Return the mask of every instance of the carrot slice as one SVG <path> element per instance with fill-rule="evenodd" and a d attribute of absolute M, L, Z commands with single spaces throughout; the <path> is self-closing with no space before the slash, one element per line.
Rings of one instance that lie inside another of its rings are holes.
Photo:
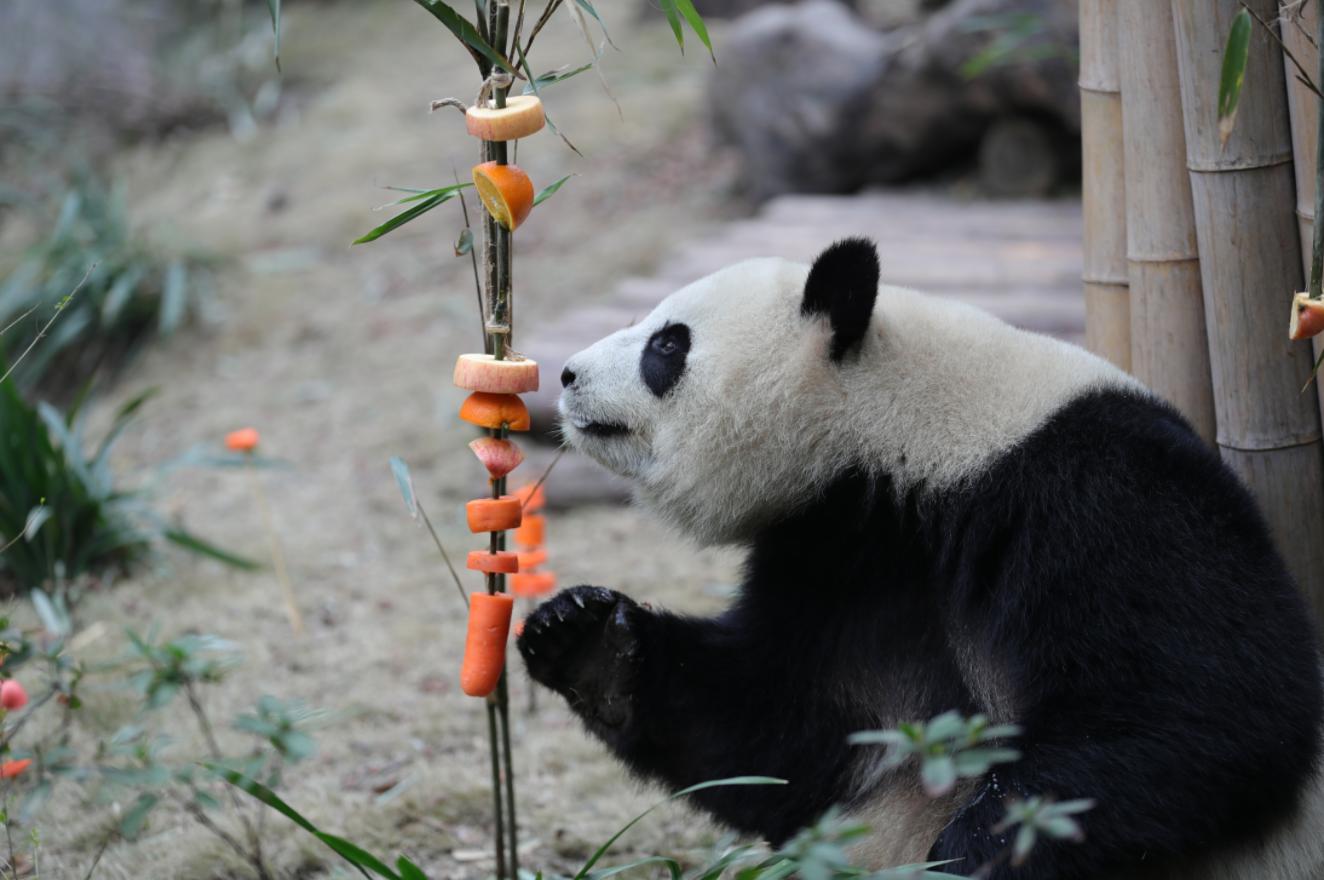
<path fill-rule="evenodd" d="M 523 518 L 514 536 L 516 543 L 522 548 L 531 550 L 536 549 L 545 543 L 545 517 L 540 514 L 532 514 Z"/>
<path fill-rule="evenodd" d="M 539 387 L 539 375 L 537 361 L 527 358 L 516 359 L 509 357 L 498 360 L 491 355 L 468 353 L 458 356 L 453 373 L 453 384 L 466 390 L 494 393 L 520 393 L 537 391 Z"/>
<path fill-rule="evenodd" d="M 514 494 L 519 498 L 526 512 L 535 512 L 543 508 L 546 502 L 544 486 L 538 485 L 535 492 L 533 483 L 516 489 Z"/>
<path fill-rule="evenodd" d="M 462 404 L 459 414 L 461 419 L 476 425 L 487 428 L 499 428 L 504 425 L 511 430 L 520 431 L 529 431 L 531 422 L 527 408 L 521 399 L 513 394 L 500 394 L 484 392 L 474 392 Z"/>
<path fill-rule="evenodd" d="M 513 609 L 514 597 L 508 594 L 473 593 L 470 597 L 470 605 L 464 655 L 460 675 L 461 688 L 465 694 L 484 698 L 495 689 L 504 666 L 507 640 Z"/>
<path fill-rule="evenodd" d="M 522 519 L 521 508 L 518 499 L 506 494 L 498 499 L 488 498 L 476 499 L 466 503 L 466 512 L 468 525 L 472 533 L 503 531 L 520 527 Z"/>
<path fill-rule="evenodd" d="M 469 442 L 469 447 L 484 465 L 493 479 L 499 479 L 507 475 L 521 464 L 524 458 L 523 453 L 512 441 L 490 437 L 482 437 Z"/>
<path fill-rule="evenodd" d="M 548 558 L 548 554 L 545 548 L 539 548 L 532 550 L 518 553 L 518 561 L 520 570 L 526 571 L 534 568 L 546 562 Z"/>
<path fill-rule="evenodd" d="M 520 554 L 513 551 L 499 551 L 495 553 L 485 550 L 478 550 L 467 553 L 467 568 L 488 573 L 495 573 L 512 574 L 520 570 Z"/>
<path fill-rule="evenodd" d="M 524 598 L 532 598 L 540 596 L 552 591 L 556 584 L 556 578 L 554 573 L 549 571 L 515 573 L 510 579 L 511 591 L 514 595 Z"/>

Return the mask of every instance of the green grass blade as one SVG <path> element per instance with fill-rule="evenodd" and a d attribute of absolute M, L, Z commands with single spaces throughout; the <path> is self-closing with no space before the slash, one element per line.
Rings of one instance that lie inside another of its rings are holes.
<path fill-rule="evenodd" d="M 473 25 L 441 0 L 414 0 L 417 4 L 429 12 L 469 48 L 512 75 L 517 73 L 508 61 L 487 42 Z"/>
<path fill-rule="evenodd" d="M 1234 128 L 1247 65 L 1252 24 L 1249 12 L 1243 8 L 1233 19 L 1224 53 L 1220 79 L 1218 105 L 1218 121 L 1220 142 L 1226 143 Z"/>
<path fill-rule="evenodd" d="M 677 0 L 659 0 L 662 9 L 672 30 L 682 54 L 684 54 L 684 34 L 682 28 L 679 14 L 676 6 Z"/>
<path fill-rule="evenodd" d="M 178 528 L 165 530 L 161 533 L 166 539 L 187 550 L 213 559 L 235 568 L 251 571 L 261 569 L 260 563 L 248 558 L 230 552 L 210 543 L 187 531 Z"/>
<path fill-rule="evenodd" d="M 419 202 L 409 209 L 398 214 L 389 220 L 354 240 L 352 244 L 359 244 L 372 242 L 419 217 L 451 198 L 451 195 L 434 195 L 424 200 Z"/>
<path fill-rule="evenodd" d="M 575 876 L 573 880 L 585 880 L 593 867 L 606 853 L 614 843 L 635 825 L 655 810 L 669 802 L 706 789 L 742 785 L 786 785 L 786 780 L 769 777 L 757 776 L 743 776 L 704 782 L 683 789 L 654 804 L 631 820 L 596 850 Z"/>

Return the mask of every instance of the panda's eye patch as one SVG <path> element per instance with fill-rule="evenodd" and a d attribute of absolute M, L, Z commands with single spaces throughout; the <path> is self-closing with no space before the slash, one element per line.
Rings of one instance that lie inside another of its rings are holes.
<path fill-rule="evenodd" d="M 690 329 L 684 324 L 668 324 L 653 334 L 644 348 L 640 362 L 641 375 L 645 383 L 655 396 L 662 397 L 679 381 L 686 367 L 686 357 L 691 345 Z"/>

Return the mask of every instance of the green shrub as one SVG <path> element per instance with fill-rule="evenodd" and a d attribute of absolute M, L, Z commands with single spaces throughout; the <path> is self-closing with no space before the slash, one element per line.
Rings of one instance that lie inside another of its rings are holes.
<path fill-rule="evenodd" d="M 35 341 L 48 321 L 68 298 L 58 322 L 14 371 L 13 378 L 24 391 L 39 385 L 48 391 L 69 392 L 99 372 L 121 365 L 151 333 L 169 334 L 183 322 L 199 290 L 206 286 L 208 275 L 200 258 L 163 259 L 131 233 L 121 195 L 108 188 L 89 173 L 77 176 L 61 200 L 49 234 L 22 254 L 0 280 L 0 328 L 7 328 L 0 341 L 0 361 L 15 361 Z"/>
<path fill-rule="evenodd" d="M 239 567 L 256 567 L 254 563 L 214 547 L 182 529 L 172 527 L 156 516 L 143 492 L 118 488 L 108 460 L 114 443 L 152 392 L 141 393 L 123 406 L 90 456 L 84 452 L 83 421 L 76 406 L 66 416 L 49 404 L 29 405 L 19 394 L 11 379 L 0 383 L 0 587 L 23 592 L 46 583 L 62 583 L 88 573 L 124 569 L 147 552 L 152 540 L 158 537 Z"/>

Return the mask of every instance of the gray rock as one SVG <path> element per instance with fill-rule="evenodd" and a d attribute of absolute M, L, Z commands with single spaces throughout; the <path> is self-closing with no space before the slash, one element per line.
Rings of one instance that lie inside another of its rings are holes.
<path fill-rule="evenodd" d="M 716 139 L 737 149 L 742 157 L 742 184 L 759 201 L 784 192 L 850 192 L 870 184 L 897 182 L 933 172 L 972 156 L 995 121 L 1011 115 L 1029 119 L 1069 137 L 1055 140 L 1068 152 L 1076 149 L 1069 136 L 1080 131 L 1074 48 L 1077 41 L 1076 0 L 956 0 L 916 25 L 876 33 L 845 7 L 823 0 L 813 0 L 793 6 L 765 7 L 738 20 L 727 31 L 719 64 L 711 79 L 710 104 Z"/>

